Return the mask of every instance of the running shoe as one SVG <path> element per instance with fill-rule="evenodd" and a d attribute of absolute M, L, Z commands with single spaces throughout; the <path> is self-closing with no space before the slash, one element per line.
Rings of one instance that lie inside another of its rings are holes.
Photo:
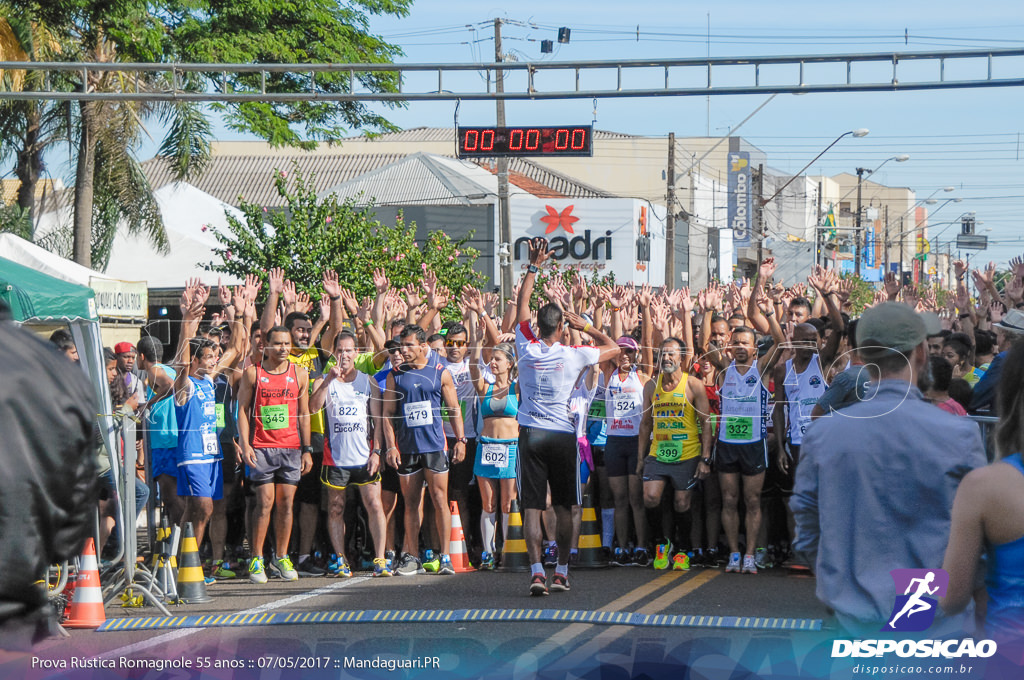
<path fill-rule="evenodd" d="M 757 566 L 753 555 L 748 554 L 743 557 L 742 573 L 757 574 Z"/>
<path fill-rule="evenodd" d="M 331 575 L 335 577 L 348 578 L 352 576 L 352 570 L 344 555 L 338 556 L 332 555 L 332 560 L 329 566 Z"/>
<path fill-rule="evenodd" d="M 222 560 L 218 560 L 213 564 L 212 575 L 215 579 L 233 579 L 236 577 L 236 573 L 228 568 L 230 564 Z"/>
<path fill-rule="evenodd" d="M 420 560 L 405 551 L 402 556 L 397 569 L 397 573 L 402 576 L 413 576 L 425 573 L 425 571 Z"/>
<path fill-rule="evenodd" d="M 576 566 L 579 561 L 579 553 L 576 549 L 570 552 L 569 561 L 568 563 L 570 567 Z"/>
<path fill-rule="evenodd" d="M 326 575 L 326 571 L 315 563 L 312 556 L 307 556 L 301 560 L 296 567 L 297 575 L 308 577 L 321 577 Z"/>
<path fill-rule="evenodd" d="M 632 558 L 632 565 L 643 568 L 649 567 L 652 562 L 646 548 L 635 548 Z"/>
<path fill-rule="evenodd" d="M 393 575 L 388 562 L 387 558 L 374 558 L 374 566 L 373 577 L 389 577 Z"/>
<path fill-rule="evenodd" d="M 769 569 L 772 565 L 768 554 L 765 548 L 757 548 L 754 557 L 754 561 L 756 568 L 762 570 Z"/>
<path fill-rule="evenodd" d="M 708 568 L 718 568 L 722 566 L 724 553 L 720 553 L 717 548 L 710 548 L 705 551 L 704 566 Z"/>
<path fill-rule="evenodd" d="M 204 576 L 204 584 L 207 586 L 213 585 L 216 581 L 217 579 L 215 577 L 211 576 Z"/>
<path fill-rule="evenodd" d="M 437 555 L 431 550 L 426 550 L 424 556 L 422 563 L 422 567 L 426 572 L 433 573 L 438 573 L 440 566 L 440 561 Z"/>
<path fill-rule="evenodd" d="M 612 559 L 610 563 L 614 566 L 622 567 L 631 565 L 631 560 L 629 554 L 622 548 L 616 548 Z"/>
<path fill-rule="evenodd" d="M 557 544 L 552 543 L 544 550 L 543 561 L 544 566 L 557 566 L 558 552 Z"/>
<path fill-rule="evenodd" d="M 484 551 L 481 555 L 480 566 L 480 570 L 494 570 L 496 565 L 494 556 L 490 552 Z"/>
<path fill-rule="evenodd" d="M 440 575 L 454 575 L 455 571 L 449 555 L 443 554 L 440 558 L 440 563 L 437 572 Z"/>
<path fill-rule="evenodd" d="M 389 570 L 393 570 L 395 567 L 395 560 L 396 556 L 395 551 L 391 550 L 386 550 L 385 555 L 386 565 Z"/>
<path fill-rule="evenodd" d="M 263 557 L 255 557 L 249 562 L 248 571 L 250 581 L 257 584 L 265 584 L 268 582 L 268 578 L 264 568 L 264 561 Z"/>
<path fill-rule="evenodd" d="M 537 573 L 532 575 L 530 586 L 530 592 L 532 596 L 545 596 L 550 593 L 546 584 L 546 578 L 544 573 Z"/>
<path fill-rule="evenodd" d="M 551 578 L 550 590 L 554 592 L 566 592 L 570 590 L 570 588 L 567 576 L 556 573 Z"/>
<path fill-rule="evenodd" d="M 672 558 L 672 571 L 687 571 L 690 569 L 691 561 L 689 556 L 685 551 L 680 551 Z"/>
<path fill-rule="evenodd" d="M 669 557 L 673 548 L 671 541 L 666 543 L 656 545 L 655 556 L 653 564 L 656 570 L 666 570 L 669 566 Z"/>
<path fill-rule="evenodd" d="M 734 552 L 730 554 L 728 563 L 725 569 L 726 573 L 733 572 L 740 573 L 741 566 L 740 562 L 741 556 L 739 552 Z"/>
<path fill-rule="evenodd" d="M 279 571 L 282 579 L 288 581 L 297 581 L 299 577 L 290 558 L 287 555 L 280 558 L 273 558 L 270 563 Z"/>

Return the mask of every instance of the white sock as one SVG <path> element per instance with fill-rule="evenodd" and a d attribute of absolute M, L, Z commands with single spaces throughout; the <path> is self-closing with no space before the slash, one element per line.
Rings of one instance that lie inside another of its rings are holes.
<path fill-rule="evenodd" d="M 495 551 L 496 512 L 481 512 L 480 524 L 483 547 L 485 551 L 493 554 Z"/>
<path fill-rule="evenodd" d="M 538 574 L 545 575 L 545 570 L 543 564 L 540 562 L 536 563 L 533 563 L 531 567 L 532 571 L 532 574 Z"/>
<path fill-rule="evenodd" d="M 601 509 L 602 527 L 602 545 L 609 548 L 613 546 L 614 528 L 614 508 Z"/>
<path fill-rule="evenodd" d="M 508 531 L 509 513 L 502 512 L 502 535 L 503 541 L 508 541 Z"/>
<path fill-rule="evenodd" d="M 558 564 L 555 569 L 555 573 L 563 576 L 567 576 L 568 568 L 569 568 L 568 564 Z"/>

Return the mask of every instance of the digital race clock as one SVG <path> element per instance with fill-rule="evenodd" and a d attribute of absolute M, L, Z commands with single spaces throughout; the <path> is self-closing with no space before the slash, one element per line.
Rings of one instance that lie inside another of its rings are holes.
<path fill-rule="evenodd" d="M 459 158 L 478 157 L 553 156 L 592 156 L 592 139 L 593 127 L 589 125 L 541 127 L 457 127 L 457 154 Z"/>

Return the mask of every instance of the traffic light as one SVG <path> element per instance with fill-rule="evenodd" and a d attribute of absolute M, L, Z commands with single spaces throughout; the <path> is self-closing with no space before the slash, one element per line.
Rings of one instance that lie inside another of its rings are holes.
<path fill-rule="evenodd" d="M 974 234 L 976 224 L 974 215 L 966 215 L 961 218 L 962 234 Z"/>
<path fill-rule="evenodd" d="M 541 53 L 553 53 L 553 40 L 541 40 Z"/>
<path fill-rule="evenodd" d="M 558 29 L 558 43 L 570 43 L 570 29 L 566 27 L 562 27 Z"/>

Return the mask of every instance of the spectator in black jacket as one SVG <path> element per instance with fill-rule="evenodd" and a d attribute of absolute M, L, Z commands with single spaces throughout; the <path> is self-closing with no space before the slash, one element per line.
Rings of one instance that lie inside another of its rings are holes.
<path fill-rule="evenodd" d="M 23 650 L 49 633 L 52 610 L 48 604 L 45 580 L 48 566 L 79 555 L 93 521 L 98 489 L 92 431 L 96 409 L 92 389 L 80 368 L 65 358 L 53 346 L 8 322 L 0 322 L 0 423 L 4 432 L 0 440 L 0 566 L 0 649 Z"/>

